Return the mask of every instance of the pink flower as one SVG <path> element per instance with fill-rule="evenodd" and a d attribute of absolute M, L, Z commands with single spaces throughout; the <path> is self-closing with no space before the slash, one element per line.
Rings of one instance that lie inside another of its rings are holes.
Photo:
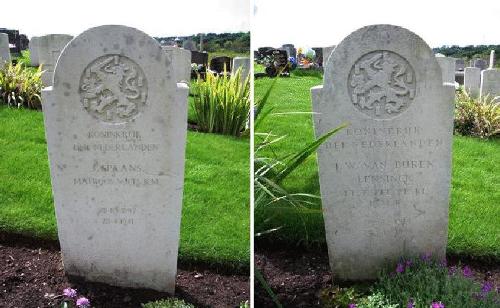
<path fill-rule="evenodd" d="M 406 260 L 405 265 L 407 268 L 411 267 L 413 264 L 412 260 Z"/>
<path fill-rule="evenodd" d="M 492 289 L 493 291 L 493 284 L 491 282 L 487 281 L 482 285 L 481 291 L 484 293 L 487 293 L 491 291 Z"/>
<path fill-rule="evenodd" d="M 411 298 L 408 300 L 407 307 L 408 308 L 415 308 L 415 304 L 413 298 Z"/>
<path fill-rule="evenodd" d="M 445 267 L 447 267 L 447 262 L 446 258 L 444 258 L 440 261 L 439 266 L 440 266 L 444 268 Z"/>
<path fill-rule="evenodd" d="M 473 273 L 470 267 L 469 266 L 465 266 L 463 269 L 463 271 L 462 271 L 464 276 L 467 277 L 472 277 L 473 275 Z"/>
<path fill-rule="evenodd" d="M 427 262 L 431 260 L 431 258 L 432 254 L 429 252 L 424 253 L 421 257 L 420 257 L 422 261 Z"/>
<path fill-rule="evenodd" d="M 75 289 L 69 288 L 67 288 L 63 290 L 63 295 L 66 297 L 71 298 L 75 298 L 77 295 L 77 291 Z"/>
<path fill-rule="evenodd" d="M 88 299 L 84 297 L 79 297 L 81 298 L 77 299 L 76 303 L 77 307 L 86 308 L 90 307 L 90 303 L 89 299 Z"/>
<path fill-rule="evenodd" d="M 443 303 L 439 302 L 432 302 L 431 307 L 432 308 L 445 308 L 445 305 Z"/>
<path fill-rule="evenodd" d="M 357 307 L 356 304 L 350 303 L 352 304 L 348 304 L 348 308 L 356 308 Z"/>

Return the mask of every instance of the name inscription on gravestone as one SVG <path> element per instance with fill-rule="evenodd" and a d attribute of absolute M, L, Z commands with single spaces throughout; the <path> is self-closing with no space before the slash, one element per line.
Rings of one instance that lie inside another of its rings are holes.
<path fill-rule="evenodd" d="M 154 39 L 135 29 L 121 26 L 103 26 L 87 30 L 67 45 L 58 60 L 54 75 L 54 86 L 43 90 L 44 116 L 59 237 L 66 272 L 90 280 L 128 287 L 148 288 L 173 293 L 175 286 L 183 186 L 188 90 L 186 83 L 178 83 L 172 72 L 179 61 L 163 51 Z"/>
<path fill-rule="evenodd" d="M 430 252 L 437 256 L 444 256 L 446 246 L 451 160 L 451 147 L 454 89 L 452 85 L 443 84 L 440 68 L 431 50 L 424 41 L 406 29 L 388 25 L 375 25 L 356 30 L 336 47 L 325 66 L 324 85 L 311 89 L 316 137 L 321 136 L 346 121 L 348 125 L 322 145 L 318 151 L 318 159 L 322 202 L 331 267 L 336 279 L 344 280 L 373 279 L 387 263 L 396 262 L 400 257 Z"/>

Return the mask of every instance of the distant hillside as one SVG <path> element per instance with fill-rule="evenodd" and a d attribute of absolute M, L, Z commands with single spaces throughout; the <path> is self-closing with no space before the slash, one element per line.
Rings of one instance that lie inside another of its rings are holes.
<path fill-rule="evenodd" d="M 482 58 L 488 60 L 491 50 L 495 50 L 496 58 L 500 59 L 500 45 L 479 45 L 475 46 L 471 45 L 463 47 L 457 46 L 444 46 L 437 48 L 433 48 L 434 53 L 440 53 L 446 56 L 457 58 L 471 59 L 474 58 Z M 495 61 L 498 63 L 499 61 Z"/>
<path fill-rule="evenodd" d="M 239 53 L 249 52 L 250 48 L 250 32 L 240 32 L 238 33 L 220 33 L 222 34 L 211 33 L 203 34 L 203 39 L 204 43 L 203 50 L 210 52 L 214 52 L 223 49 L 233 51 Z M 198 34 L 190 36 L 168 37 L 155 37 L 159 42 L 163 40 L 167 41 L 172 41 L 177 39 L 181 41 L 190 39 L 194 41 L 199 44 L 200 39 L 200 35 Z"/>

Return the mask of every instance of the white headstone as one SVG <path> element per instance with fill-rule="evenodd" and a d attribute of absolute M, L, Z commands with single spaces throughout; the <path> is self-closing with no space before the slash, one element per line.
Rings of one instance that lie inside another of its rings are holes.
<path fill-rule="evenodd" d="M 487 95 L 494 96 L 492 97 L 500 96 L 500 70 L 496 69 L 486 69 L 488 70 L 483 70 L 481 73 L 481 86 L 480 93 L 481 97 L 483 97 Z"/>
<path fill-rule="evenodd" d="M 35 66 L 36 67 L 40 65 L 39 58 L 39 42 L 40 38 L 35 36 L 34 38 L 33 36 L 29 42 L 29 50 L 30 54 L 31 66 Z"/>
<path fill-rule="evenodd" d="M 475 59 L 472 66 L 475 67 L 482 69 L 480 70 L 484 70 L 488 67 L 488 63 L 483 59 Z"/>
<path fill-rule="evenodd" d="M 4 62 L 10 62 L 11 60 L 9 43 L 8 34 L 4 33 L 0 33 L 0 65 L 3 65 Z"/>
<path fill-rule="evenodd" d="M 455 75 L 456 59 L 454 58 L 436 55 L 436 59 L 441 68 L 442 74 L 443 82 L 452 83 L 454 84 L 455 80 Z"/>
<path fill-rule="evenodd" d="M 183 83 L 177 83 L 174 77 L 175 63 L 171 55 L 163 51 L 157 41 L 144 33 L 132 28 L 114 25 L 91 28 L 72 40 L 61 53 L 54 74 L 54 86 L 43 90 L 43 109 L 59 238 L 66 272 L 89 280 L 127 287 L 147 288 L 174 293 L 176 275 L 183 186 L 186 134 L 188 87 Z"/>
<path fill-rule="evenodd" d="M 173 60 L 173 62 L 177 64 L 173 67 L 174 71 L 175 79 L 179 82 L 189 83 L 191 75 L 191 51 L 182 48 L 170 46 L 162 46 L 162 49 L 168 53 L 171 53 Z"/>
<path fill-rule="evenodd" d="M 246 57 L 235 57 L 234 59 L 233 57 L 232 69 L 231 67 L 232 71 L 231 74 L 235 74 L 240 67 L 241 69 L 241 75 L 243 83 L 245 79 L 249 76 L 250 72 L 250 58 Z"/>
<path fill-rule="evenodd" d="M 471 97 L 476 98 L 479 96 L 481 80 L 481 70 L 480 68 L 472 67 L 466 67 L 464 73 L 464 87 L 467 92 Z"/>
<path fill-rule="evenodd" d="M 495 50 L 491 50 L 490 54 L 489 67 L 490 69 L 494 68 L 495 60 Z"/>
<path fill-rule="evenodd" d="M 54 68 L 56 64 L 58 58 L 61 52 L 68 42 L 73 38 L 71 35 L 61 34 L 50 34 L 43 36 L 39 37 L 38 44 L 38 64 L 42 66 L 44 72 L 42 75 L 42 82 L 44 86 L 48 86 L 52 85 L 52 80 L 54 72 Z"/>
<path fill-rule="evenodd" d="M 324 143 L 318 152 L 320 184 L 330 262 L 334 277 L 340 280 L 359 280 L 376 278 L 378 271 L 389 262 L 396 262 L 402 256 L 412 256 L 430 252 L 437 257 L 444 257 L 446 248 L 451 169 L 451 153 L 454 99 L 454 85 L 443 83 L 439 66 L 431 49 L 420 37 L 403 28 L 390 25 L 375 25 L 362 28 L 352 33 L 337 46 L 331 55 L 324 70 L 324 84 L 311 89 L 316 137 L 321 136 L 344 122 L 350 125 Z"/>

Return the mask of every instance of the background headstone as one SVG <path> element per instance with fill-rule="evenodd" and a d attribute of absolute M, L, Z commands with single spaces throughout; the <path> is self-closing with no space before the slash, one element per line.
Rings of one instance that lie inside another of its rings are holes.
<path fill-rule="evenodd" d="M 494 68 L 495 62 L 495 50 L 491 50 L 490 55 L 489 63 L 489 67 L 490 69 Z"/>
<path fill-rule="evenodd" d="M 324 68 L 324 84 L 311 89 L 313 104 L 315 132 L 318 138 L 342 123 L 350 124 L 319 147 L 318 158 L 321 194 L 330 262 L 334 277 L 339 280 L 360 280 L 376 278 L 378 271 L 389 263 L 396 263 L 401 257 L 430 253 L 436 258 L 444 257 L 446 248 L 451 170 L 451 150 L 453 125 L 454 85 L 443 84 L 439 66 L 431 49 L 421 38 L 406 29 L 389 25 L 374 25 L 362 28 L 352 33 L 336 47 Z"/>
<path fill-rule="evenodd" d="M 196 44 L 193 40 L 187 39 L 189 40 L 185 40 L 182 44 L 182 48 L 191 51 L 198 51 Z"/>
<path fill-rule="evenodd" d="M 11 58 L 10 54 L 9 41 L 8 34 L 2 33 L 0 33 L 0 65 L 3 65 L 4 62 L 10 62 Z"/>
<path fill-rule="evenodd" d="M 323 48 L 318 47 L 316 48 L 311 48 L 315 51 L 315 55 L 314 62 L 315 63 L 320 67 L 324 66 L 323 65 Z"/>
<path fill-rule="evenodd" d="M 44 86 L 48 86 L 52 85 L 52 80 L 55 66 L 58 58 L 60 54 L 66 45 L 74 38 L 70 35 L 62 34 L 50 34 L 43 36 L 39 37 L 38 46 L 38 55 L 39 65 L 43 65 L 42 66 L 43 71 L 45 71 L 42 75 L 42 82 Z"/>
<path fill-rule="evenodd" d="M 230 57 L 224 56 L 218 56 L 220 57 L 215 57 L 210 60 L 210 70 L 220 74 L 220 73 L 224 73 L 224 71 L 229 72 L 231 72 L 232 59 Z"/>
<path fill-rule="evenodd" d="M 59 238 L 66 272 L 86 279 L 125 287 L 146 288 L 173 293 L 175 286 L 182 199 L 185 153 L 188 87 L 183 83 L 177 83 L 173 74 L 175 64 L 171 55 L 163 51 L 157 41 L 140 31 L 124 26 L 100 26 L 86 31 L 74 39 L 64 50 L 58 60 L 54 75 L 54 86 L 46 88 L 42 93 L 44 117 Z"/>
<path fill-rule="evenodd" d="M 189 83 L 191 78 L 191 52 L 182 48 L 175 47 L 171 46 L 162 46 L 162 49 L 168 53 L 171 53 L 173 61 L 177 65 L 173 66 L 175 78 L 178 82 L 182 82 Z"/>
<path fill-rule="evenodd" d="M 443 80 L 443 82 L 446 82 L 454 84 L 455 82 L 455 75 L 456 59 L 454 58 L 442 56 L 436 56 L 436 59 L 441 68 Z"/>
<path fill-rule="evenodd" d="M 485 70 L 488 66 L 488 64 L 486 60 L 482 59 L 477 59 L 473 60 L 473 65 L 471 66 L 479 68 L 482 70 Z"/>
<path fill-rule="evenodd" d="M 39 37 L 35 37 L 37 36 L 33 37 L 32 37 L 29 43 L 30 58 L 31 62 L 31 66 L 35 66 L 35 67 L 39 66 L 40 62 L 39 61 Z"/>
<path fill-rule="evenodd" d="M 249 76 L 250 72 L 250 58 L 246 57 L 236 57 L 232 59 L 234 60 L 233 61 L 231 74 L 235 74 L 240 67 L 242 71 L 241 74 L 242 81 L 243 83 L 248 76 Z"/>
<path fill-rule="evenodd" d="M 487 95 L 494 96 L 492 97 L 500 96 L 500 70 L 496 69 L 486 69 L 488 70 L 483 70 L 481 73 L 481 86 L 480 93 L 481 97 L 483 97 Z"/>
<path fill-rule="evenodd" d="M 472 67 L 466 67 L 464 73 L 464 87 L 467 92 L 471 97 L 476 98 L 479 96 L 481 79 L 481 70 L 480 68 Z"/>
<path fill-rule="evenodd" d="M 455 71 L 464 71 L 465 67 L 465 61 L 462 59 L 456 59 L 455 62 Z"/>

